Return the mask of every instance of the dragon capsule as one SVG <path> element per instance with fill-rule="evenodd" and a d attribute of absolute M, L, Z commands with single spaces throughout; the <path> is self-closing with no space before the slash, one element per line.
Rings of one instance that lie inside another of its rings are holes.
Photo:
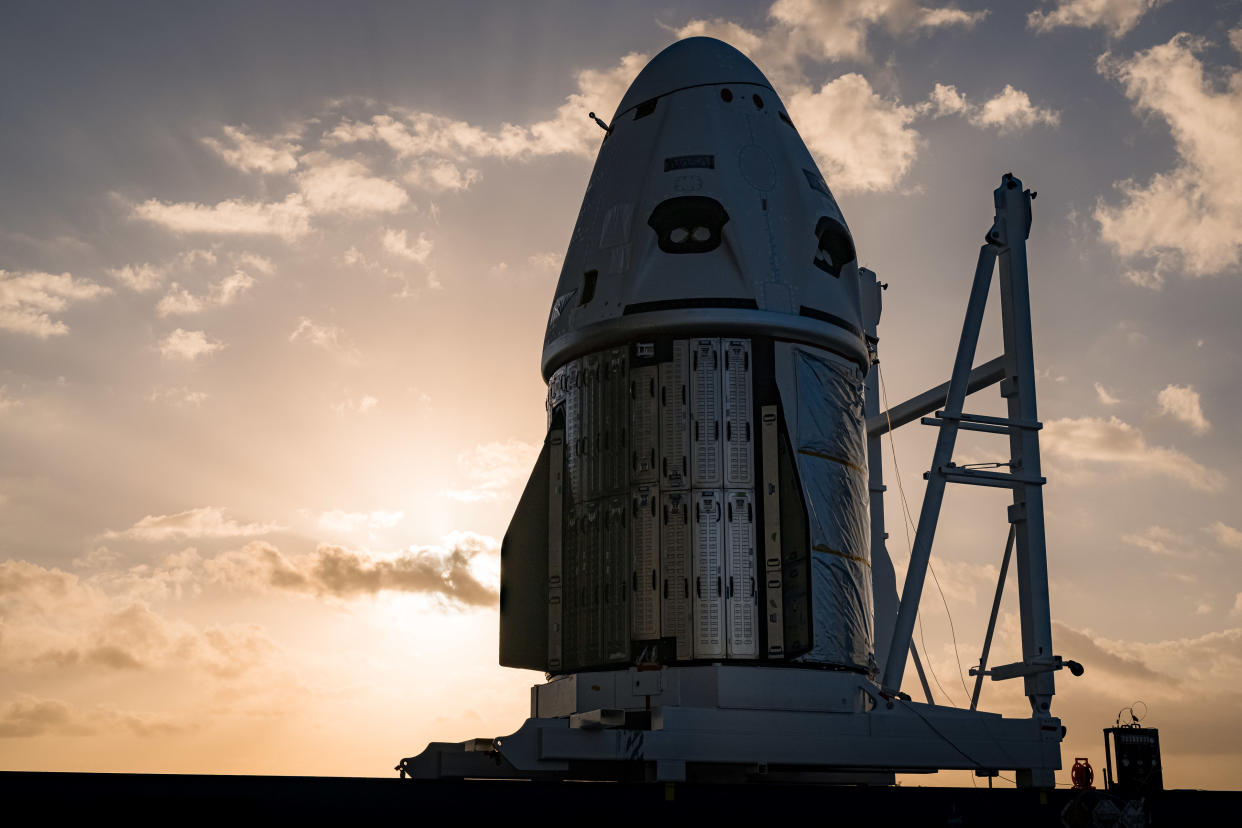
<path fill-rule="evenodd" d="M 864 331 L 878 315 L 875 280 L 860 276 L 853 239 L 839 207 L 779 97 L 751 60 L 721 41 L 698 36 L 675 43 L 651 60 L 632 83 L 609 124 L 584 197 L 549 313 L 541 367 L 547 386 L 548 432 L 502 547 L 500 662 L 556 674 L 631 666 L 732 662 L 875 672 L 863 380 L 870 363 Z"/>

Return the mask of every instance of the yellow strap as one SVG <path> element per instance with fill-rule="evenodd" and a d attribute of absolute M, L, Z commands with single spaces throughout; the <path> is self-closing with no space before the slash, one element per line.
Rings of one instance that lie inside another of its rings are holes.
<path fill-rule="evenodd" d="M 810 449 L 800 448 L 797 453 L 831 461 L 862 473 L 866 473 L 866 471 L 857 465 L 841 458 L 814 451 Z"/>
<path fill-rule="evenodd" d="M 819 544 L 812 547 L 814 551 L 824 552 L 853 561 L 860 563 L 870 568 L 871 566 L 870 562 L 864 558 L 832 549 L 823 544 Z"/>

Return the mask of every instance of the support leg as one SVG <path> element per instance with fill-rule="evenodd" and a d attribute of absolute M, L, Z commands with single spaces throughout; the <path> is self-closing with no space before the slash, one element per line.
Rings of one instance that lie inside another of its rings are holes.
<path fill-rule="evenodd" d="M 930 706 L 935 704 L 917 648 L 912 642 L 910 646 L 910 653 L 921 685 L 924 692 L 926 701 Z"/>
<path fill-rule="evenodd" d="M 944 410 L 947 423 L 940 430 L 921 510 L 892 640 L 881 685 L 887 692 L 894 693 L 900 691 L 910 644 L 946 482 L 939 470 L 951 462 L 957 432 L 956 421 L 961 415 L 974 358 L 981 323 L 996 259 L 996 248 L 990 243 L 984 245 L 980 251 Z"/>
<path fill-rule="evenodd" d="M 1001 231 L 1000 276 L 1001 307 L 1008 375 L 1002 384 L 1002 393 L 1007 399 L 1009 420 L 1033 423 L 1038 421 L 1026 249 L 1031 221 L 1031 195 L 1013 175 L 1006 175 L 994 195 L 997 214 L 997 231 Z M 1042 489 L 1037 483 L 1015 486 L 1010 518 L 1016 532 L 1016 561 L 1024 662 L 1030 662 L 1053 658 Z M 1010 440 L 1012 473 L 1028 480 L 1040 480 L 1042 472 L 1037 430 L 1030 428 L 1013 429 Z M 1055 692 L 1053 672 L 1043 672 L 1025 677 L 1025 690 L 1035 716 L 1048 716 L 1052 696 Z"/>
<path fill-rule="evenodd" d="M 970 710 L 975 710 L 977 707 L 998 615 L 1015 539 L 1015 527 L 1011 524 L 1000 570 L 989 622 L 978 667 L 970 705 Z"/>

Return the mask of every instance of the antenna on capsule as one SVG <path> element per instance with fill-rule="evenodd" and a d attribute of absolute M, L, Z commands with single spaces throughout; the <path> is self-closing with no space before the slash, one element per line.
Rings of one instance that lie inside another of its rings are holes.
<path fill-rule="evenodd" d="M 598 117 L 596 115 L 593 111 L 589 112 L 589 116 L 600 128 L 604 130 L 606 134 L 610 134 L 612 132 L 612 128 L 610 127 Z"/>

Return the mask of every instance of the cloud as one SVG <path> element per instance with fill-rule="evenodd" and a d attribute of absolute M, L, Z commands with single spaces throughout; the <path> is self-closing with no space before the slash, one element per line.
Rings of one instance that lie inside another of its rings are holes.
<path fill-rule="evenodd" d="M 602 133 L 594 122 L 583 114 L 587 111 L 610 113 L 615 109 L 634 78 L 647 62 L 646 54 L 630 53 L 621 58 L 617 65 L 607 70 L 588 69 L 579 71 L 576 76 L 577 91 L 567 97 L 552 119 L 535 123 L 523 131 L 513 132 L 502 128 L 498 145 L 502 155 L 511 154 L 516 157 L 568 154 L 589 158 L 594 156 L 602 140 Z"/>
<path fill-rule="evenodd" d="M 1216 767 L 1233 768 L 1238 760 L 1238 742 L 1242 735 L 1242 718 L 1235 714 L 1242 706 L 1242 694 L 1237 689 L 1242 678 L 1242 629 L 1226 629 L 1195 637 L 1155 641 L 1111 640 L 1089 629 L 1076 630 L 1055 622 L 1053 634 L 1057 652 L 1081 662 L 1087 670 L 1081 679 L 1059 673 L 1053 713 L 1069 724 L 1069 740 L 1063 749 L 1067 755 L 1086 755 L 1093 747 L 1098 750 L 1098 729 L 1074 727 L 1074 721 L 1111 725 L 1119 710 L 1135 705 L 1149 724 L 1160 727 L 1165 768 L 1181 767 L 1199 779 Z M 1230 775 L 1227 769 L 1213 779 L 1213 787 L 1228 787 Z M 1014 712 L 1030 713 L 1020 696 L 1013 700 Z M 1185 696 L 1192 691 L 1198 703 L 1187 706 Z"/>
<path fill-rule="evenodd" d="M 979 596 L 991 597 L 999 575 L 998 566 L 991 564 L 980 564 L 940 557 L 934 564 L 935 578 L 947 601 L 975 605 Z M 924 592 L 924 599 L 938 603 L 938 592 L 935 598 L 929 598 L 934 585 L 928 587 Z"/>
<path fill-rule="evenodd" d="M 524 481 L 529 474 L 540 451 L 540 446 L 513 439 L 502 442 L 493 442 L 477 445 L 471 452 L 463 452 L 458 455 L 458 464 L 465 472 L 470 484 L 468 488 L 443 490 L 442 495 L 465 502 L 488 502 L 500 500 L 511 493 L 511 487 Z"/>
<path fill-rule="evenodd" d="M 1197 490 L 1211 492 L 1222 490 L 1226 480 L 1220 472 L 1206 467 L 1177 450 L 1149 445 L 1139 429 L 1112 416 L 1106 420 L 1101 418 L 1063 418 L 1046 423 L 1042 435 L 1041 446 L 1050 457 L 1072 466 L 1088 464 L 1107 464 L 1136 475 L 1161 475 L 1180 481 Z"/>
<path fill-rule="evenodd" d="M 866 42 L 870 29 L 881 26 L 892 34 L 913 34 L 922 30 L 953 26 L 971 27 L 986 16 L 986 11 L 968 12 L 952 7 L 923 7 L 911 0 L 876 0 L 861 4 L 853 0 L 779 0 L 769 9 L 769 16 L 787 29 L 791 38 L 791 49 L 815 59 L 834 60 L 863 58 L 867 56 Z"/>
<path fill-rule="evenodd" d="M 1163 288 L 1164 280 L 1164 274 L 1158 269 L 1149 270 L 1127 269 L 1122 274 L 1125 280 L 1137 286 L 1151 290 L 1158 291 Z"/>
<path fill-rule="evenodd" d="M 161 284 L 165 276 L 163 270 L 147 263 L 132 265 L 126 265 L 119 268 L 105 270 L 107 274 L 130 289 L 140 293 L 153 290 Z"/>
<path fill-rule="evenodd" d="M 105 546 L 99 546 L 90 550 L 83 555 L 73 559 L 72 566 L 82 569 L 94 569 L 110 567 L 117 563 L 120 559 L 120 555 L 114 552 Z"/>
<path fill-rule="evenodd" d="M 833 189 L 844 191 L 884 191 L 892 189 L 913 164 L 920 144 L 920 136 L 910 125 L 918 115 L 918 110 L 880 96 L 863 76 L 849 72 L 822 86 L 817 93 L 805 88 L 796 90 L 789 100 L 790 113 Z"/>
<path fill-rule="evenodd" d="M 368 257 L 355 246 L 350 246 L 339 259 L 342 264 L 379 274 L 400 283 L 401 289 L 393 295 L 397 298 L 406 299 L 418 295 L 419 291 L 411 286 L 408 274 L 400 269 L 391 268 L 382 262 Z M 386 230 L 382 237 L 382 242 L 394 249 L 389 252 L 404 258 L 429 255 L 433 247 L 433 243 L 421 234 L 418 240 L 411 244 L 407 242 L 404 232 Z M 434 270 L 428 269 L 425 275 L 427 285 L 435 290 L 441 287 Z"/>
<path fill-rule="evenodd" d="M 165 715 L 121 710 L 104 705 L 85 708 L 61 700 L 45 698 L 19 693 L 17 698 L 0 708 L 0 738 L 26 738 L 49 735 L 64 736 L 86 736 L 102 732 L 111 733 L 124 729 L 139 737 L 162 736 L 188 729 L 192 726 L 179 719 Z"/>
<path fill-rule="evenodd" d="M 1211 425 L 1202 412 L 1200 394 L 1189 386 L 1179 386 L 1170 384 L 1159 392 L 1157 400 L 1162 415 L 1171 417 L 1186 424 L 1197 434 L 1203 434 L 1210 430 Z"/>
<path fill-rule="evenodd" d="M 275 265 L 272 259 L 252 252 L 244 252 L 237 255 L 236 260 L 239 265 L 249 269 L 266 275 L 270 275 L 275 272 Z"/>
<path fill-rule="evenodd" d="M 195 547 L 188 547 L 179 551 L 167 554 L 157 563 L 141 563 L 125 568 L 111 568 L 107 565 L 86 568 L 99 569 L 86 580 L 90 585 L 106 590 L 109 594 L 124 596 L 127 601 L 146 604 L 154 601 L 179 600 L 188 596 L 199 596 L 202 591 L 202 580 L 199 576 L 201 557 Z"/>
<path fill-rule="evenodd" d="M 1025 129 L 1040 123 L 1053 126 L 1059 124 L 1060 118 L 1059 113 L 1053 110 L 1034 106 L 1028 94 L 1007 84 L 1002 92 L 985 102 L 976 113 L 970 116 L 971 123 L 980 126 L 995 128 L 1002 132 L 1010 132 Z"/>
<path fill-rule="evenodd" d="M 209 339 L 203 331 L 187 331 L 178 327 L 160 342 L 159 349 L 164 358 L 192 361 L 201 356 L 209 355 L 226 347 L 222 342 Z"/>
<path fill-rule="evenodd" d="M 26 561 L 10 560 L 0 563 L 0 614 L 5 618 L 4 637 L 0 641 L 0 671 L 28 671 L 130 673 L 165 669 L 186 670 L 224 680 L 235 679 L 270 660 L 277 647 L 258 626 L 237 624 L 200 627 L 159 614 L 123 589 L 118 595 L 105 590 L 101 585 L 129 588 L 151 574 L 133 570 L 125 578 L 114 573 L 85 580 L 55 568 L 49 569 Z"/>
<path fill-rule="evenodd" d="M 203 138 L 203 143 L 217 153 L 227 164 L 241 170 L 272 174 L 292 172 L 298 165 L 296 154 L 301 147 L 280 137 L 266 139 L 256 139 L 243 128 L 226 125 L 222 128 L 226 141 L 210 137 Z"/>
<path fill-rule="evenodd" d="M 533 254 L 527 258 L 528 263 L 533 270 L 554 274 L 559 273 L 562 267 L 564 257 L 562 253 L 546 252 Z"/>
<path fill-rule="evenodd" d="M 153 388 L 147 397 L 147 401 L 154 403 L 161 402 L 178 406 L 189 405 L 196 407 L 200 406 L 209 396 L 206 392 L 198 391 L 183 386 L 179 387 Z"/>
<path fill-rule="evenodd" d="M 1131 30 L 1145 13 L 1163 4 L 1167 0 L 1053 0 L 1056 4 L 1052 9 L 1031 11 L 1026 18 L 1028 27 L 1040 33 L 1046 33 L 1058 27 L 1104 28 L 1118 38 Z"/>
<path fill-rule="evenodd" d="M 796 84 L 788 100 L 789 109 L 809 148 L 833 188 L 842 191 L 885 191 L 894 189 L 911 167 L 923 143 L 913 124 L 921 117 L 965 116 L 972 125 L 1007 132 L 1023 130 L 1040 123 L 1052 125 L 1059 123 L 1059 113 L 1033 105 L 1028 94 L 1007 85 L 1001 93 L 979 105 L 971 102 L 952 85 L 936 84 L 927 101 L 909 106 L 877 94 L 863 75 L 849 72 L 822 86 L 818 92 Z"/>
<path fill-rule="evenodd" d="M 1122 541 L 1159 556 L 1184 559 L 1197 557 L 1198 551 L 1190 538 L 1154 524 L 1141 532 L 1129 533 L 1123 536 Z"/>
<path fill-rule="evenodd" d="M 272 545 L 259 541 L 251 542 L 241 549 L 223 554 L 205 562 L 205 571 L 217 580 L 237 586 L 279 590 L 345 599 L 372 596 L 385 591 L 417 593 L 432 595 L 454 604 L 469 606 L 491 606 L 497 601 L 498 589 L 493 576 L 500 546 L 494 539 L 471 533 L 456 533 L 446 538 L 446 546 L 412 547 L 394 556 L 384 557 L 324 543 L 311 555 L 287 557 Z"/>
<path fill-rule="evenodd" d="M 195 296 L 175 282 L 170 287 L 169 293 L 164 296 L 156 306 L 157 315 L 161 317 L 195 314 L 213 307 L 223 307 L 229 305 L 255 285 L 255 280 L 240 268 L 211 285 L 206 296 Z"/>
<path fill-rule="evenodd" d="M 408 242 L 406 230 L 385 229 L 382 238 L 382 247 L 391 254 L 422 265 L 426 263 L 434 248 L 434 243 L 422 233 L 413 243 Z"/>
<path fill-rule="evenodd" d="M 309 167 L 298 175 L 298 183 L 306 204 L 313 214 L 338 213 L 357 216 L 369 214 L 394 212 L 404 206 L 410 200 L 405 190 L 393 181 L 371 175 L 365 164 L 355 160 L 334 158 L 325 152 L 314 152 L 302 158 Z"/>
<path fill-rule="evenodd" d="M 201 299 L 191 294 L 174 281 L 170 287 L 169 292 L 156 304 L 156 314 L 162 318 L 171 315 L 181 315 L 197 313 L 204 309 L 204 304 Z"/>
<path fill-rule="evenodd" d="M 357 399 L 351 398 L 347 398 L 339 403 L 330 406 L 338 415 L 343 416 L 347 413 L 353 413 L 364 414 L 372 410 L 377 407 L 379 401 L 376 397 L 369 395 L 365 395 Z"/>
<path fill-rule="evenodd" d="M 1052 126 L 1059 124 L 1060 116 L 1058 112 L 1033 105 L 1028 94 L 1007 84 L 1000 93 L 981 104 L 974 104 L 954 86 L 936 83 L 927 102 L 919 105 L 919 111 L 931 113 L 935 117 L 958 115 L 965 116 L 971 124 L 983 128 L 994 128 L 1001 132 L 1011 132 L 1020 131 L 1041 123 Z"/>
<path fill-rule="evenodd" d="M 1177 679 L 1154 670 L 1139 659 L 1112 651 L 1089 635 L 1054 621 L 1052 625 L 1054 638 L 1058 651 L 1068 653 L 1067 657 L 1089 666 L 1092 671 L 1101 670 L 1124 679 L 1131 679 L 1178 684 Z"/>
<path fill-rule="evenodd" d="M 1242 629 L 1227 629 L 1191 638 L 1175 639 L 1152 642 L 1127 642 L 1113 641 L 1084 632 L 1101 648 L 1112 653 L 1125 652 L 1157 676 L 1156 683 L 1171 681 L 1168 677 L 1177 676 L 1191 685 L 1237 688 L 1242 680 Z M 1134 678 L 1142 678 L 1142 674 L 1136 674 Z"/>
<path fill-rule="evenodd" d="M 737 23 L 722 19 L 690 21 L 677 30 L 678 37 L 702 35 L 717 37 L 735 45 L 765 66 L 785 64 L 807 58 L 818 61 L 836 61 L 868 58 L 867 41 L 872 29 L 881 28 L 893 35 L 915 35 L 926 30 L 955 26 L 972 27 L 987 15 L 986 11 L 967 12 L 952 6 L 925 7 L 911 0 L 873 0 L 863 3 L 852 0 L 777 0 L 769 9 L 770 26 L 762 33 L 751 32 Z"/>
<path fill-rule="evenodd" d="M 932 111 L 936 116 L 957 115 L 964 115 L 969 113 L 975 108 L 964 95 L 959 92 L 954 85 L 948 85 L 940 83 L 936 83 L 929 97 L 929 103 Z"/>
<path fill-rule="evenodd" d="M 24 696 L 6 705 L 0 713 L 0 738 L 30 737 L 52 732 L 68 735 L 85 735 L 93 731 L 66 702 Z"/>
<path fill-rule="evenodd" d="M 464 191 L 481 179 L 481 173 L 475 168 L 463 168 L 453 161 L 441 158 L 425 160 L 418 160 L 411 162 L 403 177 L 406 183 L 417 188 L 431 192 L 453 192 Z"/>
<path fill-rule="evenodd" d="M 1125 93 L 1139 113 L 1156 115 L 1169 125 L 1177 155 L 1177 164 L 1168 171 L 1156 173 L 1145 185 L 1131 179 L 1114 183 L 1122 199 L 1116 203 L 1097 202 L 1094 212 L 1103 240 L 1125 258 L 1143 257 L 1156 273 L 1145 281 L 1152 286 L 1160 284 L 1163 272 L 1176 269 L 1193 276 L 1217 273 L 1236 267 L 1242 259 L 1242 197 L 1236 188 L 1221 184 L 1242 179 L 1242 71 L 1232 70 L 1221 80 L 1210 79 L 1197 53 L 1206 46 L 1203 41 L 1180 33 L 1167 42 L 1122 60 L 1104 54 L 1098 62 L 1099 72 L 1120 82 Z"/>
<path fill-rule="evenodd" d="M 107 274 L 133 291 L 141 293 L 152 291 L 162 284 L 170 271 L 196 271 L 204 267 L 211 267 L 217 264 L 218 258 L 213 251 L 206 249 L 191 249 L 178 254 L 158 265 L 150 263 L 132 264 L 106 270 Z M 272 266 L 271 260 L 251 253 L 242 253 L 235 259 L 261 272 L 270 273 Z M 175 282 L 172 287 L 173 292 L 180 288 Z"/>
<path fill-rule="evenodd" d="M 1219 545 L 1233 549 L 1242 550 L 1242 532 L 1220 521 L 1216 521 L 1206 528 L 1206 529 L 1214 538 Z"/>
<path fill-rule="evenodd" d="M 236 268 L 232 274 L 224 277 L 213 285 L 211 289 L 211 296 L 213 303 L 219 306 L 227 306 L 254 286 L 255 280 L 244 271 Z"/>
<path fill-rule="evenodd" d="M 1094 386 L 1097 396 L 1099 402 L 1106 406 L 1113 406 L 1118 404 L 1122 401 L 1112 394 L 1100 383 L 1096 382 Z"/>
<path fill-rule="evenodd" d="M 217 256 L 213 251 L 208 249 L 197 248 L 182 252 L 176 257 L 176 261 L 182 268 L 191 269 L 201 264 L 208 265 L 215 265 L 217 261 Z"/>
<path fill-rule="evenodd" d="M 404 517 L 404 511 L 379 510 L 368 512 L 346 512 L 342 510 L 332 510 L 321 513 L 318 519 L 319 528 L 330 531 L 345 533 L 355 533 L 364 531 L 372 533 L 378 530 L 391 528 L 397 525 Z"/>
<path fill-rule="evenodd" d="M 309 233 L 311 211 L 302 195 L 295 193 L 278 202 L 264 202 L 230 199 L 211 205 L 190 202 L 166 203 L 156 199 L 149 199 L 133 207 L 132 216 L 163 226 L 176 233 L 196 233 L 220 235 L 266 235 L 278 237 L 290 243 Z"/>
<path fill-rule="evenodd" d="M 225 516 L 223 509 L 216 507 L 200 507 L 170 515 L 146 516 L 124 531 L 108 531 L 105 537 L 118 537 L 144 541 L 161 541 L 173 539 L 245 537 L 267 534 L 281 529 L 279 525 L 268 523 L 255 523 L 243 524 Z"/>
<path fill-rule="evenodd" d="M 521 160 L 563 154 L 592 158 L 603 138 L 600 129 L 585 115 L 588 110 L 611 113 L 648 56 L 634 53 L 623 56 L 615 67 L 605 70 L 587 69 L 576 73 L 577 91 L 569 95 L 552 118 L 524 126 L 507 123 L 492 131 L 462 121 L 433 113 L 395 108 L 365 120 L 343 118 L 323 136 L 326 147 L 363 142 L 376 142 L 386 145 L 407 165 L 405 173 L 421 186 L 444 190 L 463 189 L 479 178 L 471 169 L 463 172 L 456 163 L 470 159 L 493 158 Z"/>
<path fill-rule="evenodd" d="M 300 317 L 297 326 L 288 338 L 290 342 L 306 341 L 313 345 L 336 355 L 347 361 L 356 361 L 359 355 L 356 348 L 349 344 L 344 329 L 334 325 L 323 325 L 316 323 L 308 317 Z"/>
<path fill-rule="evenodd" d="M 111 293 L 111 289 L 85 279 L 76 279 L 68 273 L 56 274 L 35 271 L 13 272 L 0 269 L 0 329 L 42 338 L 67 334 L 69 329 L 65 323 L 51 318 L 49 314 L 64 310 L 70 302 L 89 300 Z"/>

